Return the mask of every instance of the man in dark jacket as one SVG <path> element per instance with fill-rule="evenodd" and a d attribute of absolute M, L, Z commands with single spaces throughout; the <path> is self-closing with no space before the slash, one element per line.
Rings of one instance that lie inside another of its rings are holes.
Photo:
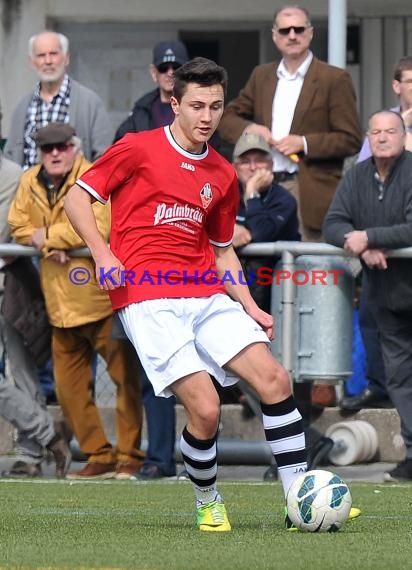
<path fill-rule="evenodd" d="M 185 45 L 179 41 L 165 41 L 155 44 L 153 51 L 153 62 L 149 67 L 149 71 L 154 82 L 159 86 L 144 95 L 135 102 L 133 109 L 129 115 L 118 128 L 115 134 L 114 142 L 120 139 L 127 133 L 133 133 L 153 129 L 171 124 L 175 118 L 170 103 L 173 86 L 173 75 L 175 70 L 188 61 L 188 55 Z M 210 142 L 215 149 L 230 161 L 230 147 L 224 144 L 216 131 L 212 137 Z"/>
<path fill-rule="evenodd" d="M 297 201 L 287 190 L 274 181 L 274 175 L 272 169 L 272 159 L 270 147 L 262 136 L 254 134 L 248 134 L 240 137 L 233 151 L 233 162 L 239 180 L 241 193 L 234 234 L 233 245 L 237 248 L 253 242 L 300 241 L 301 237 L 298 230 Z M 260 266 L 273 268 L 276 258 L 248 258 L 241 261 L 247 274 L 251 269 L 255 269 L 255 277 L 249 286 L 253 297 L 260 307 L 267 312 L 271 312 L 270 303 L 271 286 L 256 283 L 256 271 Z"/>
<path fill-rule="evenodd" d="M 132 111 L 125 121 L 118 128 L 115 135 L 115 142 L 123 137 L 126 133 L 150 130 L 173 123 L 174 115 L 170 103 L 173 87 L 173 72 L 188 60 L 187 50 L 183 43 L 175 41 L 165 41 L 156 44 L 153 50 L 153 62 L 149 68 L 153 81 L 159 85 L 156 89 L 146 94 L 136 101 Z M 148 447 L 145 460 L 139 472 L 139 477 L 143 479 L 154 479 L 172 476 L 176 475 L 176 469 L 174 457 L 175 439 L 175 398 L 159 398 L 154 395 L 153 387 L 142 369 L 142 394 L 146 417 L 148 436 Z M 117 324 L 121 327 L 121 323 L 117 320 Z"/>
<path fill-rule="evenodd" d="M 329 243 L 344 248 L 353 255 L 359 256 L 366 269 L 369 283 L 369 300 L 378 307 L 377 322 L 380 335 L 389 395 L 401 418 L 401 432 L 406 448 L 406 459 L 385 475 L 385 481 L 412 480 L 412 417 L 410 412 L 412 405 L 412 324 L 412 272 L 411 259 L 387 258 L 385 250 L 412 246 L 412 154 L 405 150 L 406 131 L 402 118 L 397 112 L 385 110 L 373 114 L 369 121 L 368 138 L 372 153 L 372 157 L 356 165 L 348 171 L 340 183 L 325 220 L 324 229 L 325 238 Z"/>
<path fill-rule="evenodd" d="M 149 67 L 150 73 L 154 82 L 158 84 L 157 88 L 144 95 L 139 99 L 135 103 L 132 111 L 127 118 L 118 128 L 115 135 L 115 142 L 129 132 L 139 132 L 152 129 L 171 124 L 173 122 L 174 116 L 170 103 L 170 99 L 172 95 L 173 83 L 173 72 L 188 60 L 188 56 L 186 48 L 183 43 L 176 41 L 165 41 L 157 43 L 153 50 L 153 62 Z"/>

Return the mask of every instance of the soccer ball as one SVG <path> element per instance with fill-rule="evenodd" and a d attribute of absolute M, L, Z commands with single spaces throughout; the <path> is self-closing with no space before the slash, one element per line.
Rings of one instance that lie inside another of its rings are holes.
<path fill-rule="evenodd" d="M 352 503 L 351 493 L 346 483 L 338 476 L 331 472 L 323 470 L 312 470 L 303 474 L 296 479 L 290 488 L 286 499 L 288 515 L 293 524 L 303 532 L 337 532 L 347 520 Z"/>

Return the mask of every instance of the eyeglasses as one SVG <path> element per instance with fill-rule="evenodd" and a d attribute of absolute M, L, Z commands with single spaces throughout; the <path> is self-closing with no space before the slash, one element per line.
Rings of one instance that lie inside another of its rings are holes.
<path fill-rule="evenodd" d="M 300 35 L 304 33 L 307 29 L 311 27 L 312 26 L 288 26 L 290 27 L 280 28 L 274 28 L 274 30 L 280 34 L 280 35 L 285 36 L 289 35 L 292 30 L 293 30 L 295 34 Z"/>
<path fill-rule="evenodd" d="M 74 146 L 74 144 L 72 143 L 50 143 L 52 144 L 47 144 L 40 146 L 40 149 L 42 153 L 48 154 L 52 153 L 54 149 L 58 150 L 60 152 L 66 152 L 69 148 Z"/>
<path fill-rule="evenodd" d="M 166 63 L 162 63 L 157 66 L 157 71 L 162 74 L 168 72 L 170 68 L 171 69 L 174 71 L 180 67 L 181 66 L 177 63 L 173 63 L 165 62 Z"/>
<path fill-rule="evenodd" d="M 249 167 L 253 165 L 255 165 L 259 167 L 261 167 L 265 166 L 270 163 L 272 159 L 270 155 L 264 155 L 266 156 L 252 157 L 239 157 L 235 162 L 236 165 L 240 167 Z"/>

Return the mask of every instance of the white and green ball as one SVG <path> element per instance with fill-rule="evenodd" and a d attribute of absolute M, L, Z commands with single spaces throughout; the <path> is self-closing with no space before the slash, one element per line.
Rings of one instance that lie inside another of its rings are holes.
<path fill-rule="evenodd" d="M 295 526 L 304 532 L 337 532 L 347 520 L 352 503 L 351 493 L 346 483 L 337 475 L 331 472 L 323 470 L 312 470 L 303 474 L 296 479 L 290 488 L 287 497 L 287 508 L 289 517 Z"/>

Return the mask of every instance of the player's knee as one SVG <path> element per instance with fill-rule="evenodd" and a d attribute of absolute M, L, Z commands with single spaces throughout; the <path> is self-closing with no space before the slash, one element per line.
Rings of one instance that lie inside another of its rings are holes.
<path fill-rule="evenodd" d="M 263 384 L 261 391 L 261 397 L 264 402 L 271 402 L 282 401 L 291 395 L 291 384 L 288 373 L 281 365 L 277 366 L 269 372 Z"/>
<path fill-rule="evenodd" d="M 279 389 L 286 393 L 286 391 L 289 395 L 291 392 L 291 381 L 290 377 L 288 373 L 284 367 L 280 366 L 276 373 L 275 383 L 278 385 Z"/>
<path fill-rule="evenodd" d="M 207 402 L 201 406 L 201 408 L 197 410 L 196 418 L 194 418 L 194 422 L 199 430 L 203 433 L 205 438 L 211 438 L 216 434 L 218 426 L 220 414 L 220 409 L 219 405 L 213 402 Z"/>

